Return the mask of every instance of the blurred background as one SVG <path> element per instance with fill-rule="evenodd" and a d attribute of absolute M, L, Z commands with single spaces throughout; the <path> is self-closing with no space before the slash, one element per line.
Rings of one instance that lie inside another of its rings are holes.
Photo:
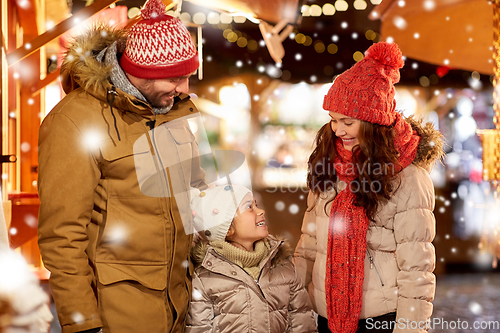
<path fill-rule="evenodd" d="M 308 190 L 305 183 L 308 159 L 317 130 L 330 119 L 322 107 L 323 98 L 335 77 L 363 58 L 364 51 L 376 41 L 392 41 L 399 45 L 405 57 L 400 83 L 396 87 L 397 109 L 407 116 L 414 114 L 431 122 L 444 135 L 446 156 L 443 161 L 435 166 L 431 174 L 435 186 L 437 234 L 434 242 L 437 260 L 435 273 L 438 279 L 434 316 L 451 320 L 495 320 L 495 302 L 498 298 L 500 282 L 495 260 L 498 253 L 500 216 L 497 185 L 500 180 L 498 118 L 494 89 L 497 81 L 499 1 L 473 0 L 329 0 L 207 0 L 175 1 L 165 0 L 171 15 L 178 16 L 188 27 L 199 48 L 202 67 L 191 80 L 192 99 L 202 113 L 204 124 L 212 149 L 232 149 L 245 153 L 259 205 L 266 210 L 270 233 L 284 235 L 294 246 L 298 241 Z M 47 289 L 48 272 L 43 268 L 36 242 L 38 199 L 36 192 L 37 170 L 37 139 L 40 122 L 64 96 L 59 80 L 59 67 L 68 41 L 98 20 L 122 28 L 135 22 L 144 0 L 1 0 L 2 46 L 2 193 L 12 247 L 21 252 Z"/>

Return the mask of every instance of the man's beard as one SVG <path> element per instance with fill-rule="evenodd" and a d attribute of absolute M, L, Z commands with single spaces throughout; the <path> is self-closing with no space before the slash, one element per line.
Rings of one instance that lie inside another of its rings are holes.
<path fill-rule="evenodd" d="M 173 98 L 168 100 L 166 104 L 165 103 L 161 103 L 161 98 L 166 94 L 164 94 L 160 95 L 158 99 L 157 97 L 152 98 L 149 96 L 145 96 L 148 102 L 152 107 L 155 114 L 163 114 L 168 112 L 173 107 L 174 101 L 176 94 L 172 94 Z"/>

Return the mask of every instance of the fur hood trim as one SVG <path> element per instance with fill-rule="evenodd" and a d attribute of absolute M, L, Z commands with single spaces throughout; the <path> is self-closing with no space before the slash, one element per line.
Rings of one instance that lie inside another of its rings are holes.
<path fill-rule="evenodd" d="M 72 40 L 64 58 L 61 68 L 62 85 L 65 92 L 68 93 L 81 86 L 85 91 L 105 91 L 110 84 L 109 78 L 110 78 L 111 67 L 97 60 L 97 55 L 103 50 L 115 42 L 119 40 L 118 50 L 123 51 L 126 40 L 126 30 L 120 29 L 114 29 L 102 23 L 93 25 L 85 32 L 77 36 Z"/>
<path fill-rule="evenodd" d="M 414 164 L 430 171 L 435 163 L 442 160 L 444 153 L 443 147 L 444 145 L 444 139 L 442 134 L 434 128 L 433 124 L 429 122 L 424 123 L 422 119 L 417 119 L 413 115 L 405 119 L 412 127 L 421 138 L 421 139 L 417 148 L 417 153 L 413 163 Z"/>
<path fill-rule="evenodd" d="M 290 245 L 285 239 L 280 237 L 276 238 L 272 236 L 268 236 L 267 239 L 270 243 L 271 247 L 271 252 L 274 251 L 276 246 L 278 246 L 278 250 L 272 259 L 272 265 L 275 266 L 280 265 L 284 262 L 290 259 L 293 255 L 294 251 Z M 201 237 L 198 237 L 195 241 L 194 245 L 191 251 L 191 259 L 193 263 L 195 268 L 201 265 L 208 251 L 213 249 L 208 242 Z"/>

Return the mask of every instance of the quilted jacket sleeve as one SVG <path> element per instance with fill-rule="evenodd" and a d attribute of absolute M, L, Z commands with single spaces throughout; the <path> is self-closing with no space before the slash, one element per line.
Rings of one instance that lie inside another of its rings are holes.
<path fill-rule="evenodd" d="M 201 333 L 214 332 L 213 324 L 214 314 L 214 310 L 213 305 L 206 292 L 201 280 L 196 272 L 193 275 L 192 288 L 193 292 L 189 310 L 186 320 L 186 333 Z"/>
<path fill-rule="evenodd" d="M 39 147 L 39 172 L 38 185 L 40 201 L 38 232 L 38 243 L 44 264 L 51 273 L 50 283 L 60 322 L 64 332 L 76 332 L 102 326 L 92 285 L 94 277 L 86 251 L 89 243 L 88 233 L 94 201 L 94 191 L 100 178 L 100 172 L 92 155 L 86 147 L 82 135 L 76 125 L 66 115 L 56 114 L 49 114 L 40 128 Z"/>
<path fill-rule="evenodd" d="M 289 319 L 289 323 L 287 333 L 304 333 L 317 332 L 317 328 L 311 303 L 308 292 L 306 290 L 302 285 L 295 269 L 294 268 L 295 276 L 295 280 L 290 289 Z"/>
<path fill-rule="evenodd" d="M 421 168 L 412 166 L 405 175 L 402 180 L 401 186 L 398 190 L 400 200 L 398 200 L 394 220 L 394 228 L 396 243 L 396 259 L 400 270 L 397 276 L 398 295 L 397 312 L 397 325 L 394 332 L 426 332 L 426 323 L 432 315 L 433 307 L 432 303 L 435 291 L 435 277 L 433 273 L 435 266 L 435 249 L 431 242 L 435 235 L 435 219 L 433 214 L 434 204 L 434 188 L 428 172 Z"/>
<path fill-rule="evenodd" d="M 302 234 L 295 250 L 294 261 L 299 279 L 302 285 L 306 287 L 311 283 L 312 278 L 313 266 L 316 259 L 317 246 L 316 231 L 316 212 L 315 214 L 316 207 L 314 207 L 315 197 L 314 193 L 310 191 L 308 195 L 307 202 L 308 207 L 305 213 L 301 230 Z"/>

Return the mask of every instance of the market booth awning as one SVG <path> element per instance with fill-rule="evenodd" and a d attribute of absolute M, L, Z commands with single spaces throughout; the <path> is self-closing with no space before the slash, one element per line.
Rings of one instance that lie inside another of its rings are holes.
<path fill-rule="evenodd" d="M 381 35 L 384 40 L 391 38 L 398 44 L 404 55 L 413 59 L 457 69 L 473 71 L 489 75 L 493 75 L 493 7 L 487 0 L 414 0 L 401 2 L 396 0 L 384 0 L 371 12 L 369 17 L 374 20 L 381 19 Z"/>
<path fill-rule="evenodd" d="M 209 1 L 203 0 L 186 0 L 197 5 L 225 11 L 232 13 L 243 13 L 254 18 L 275 24 L 283 20 L 284 20 L 290 23 L 296 23 L 301 16 L 300 7 L 302 1 L 296 0 L 224 0 L 213 0 Z"/>

